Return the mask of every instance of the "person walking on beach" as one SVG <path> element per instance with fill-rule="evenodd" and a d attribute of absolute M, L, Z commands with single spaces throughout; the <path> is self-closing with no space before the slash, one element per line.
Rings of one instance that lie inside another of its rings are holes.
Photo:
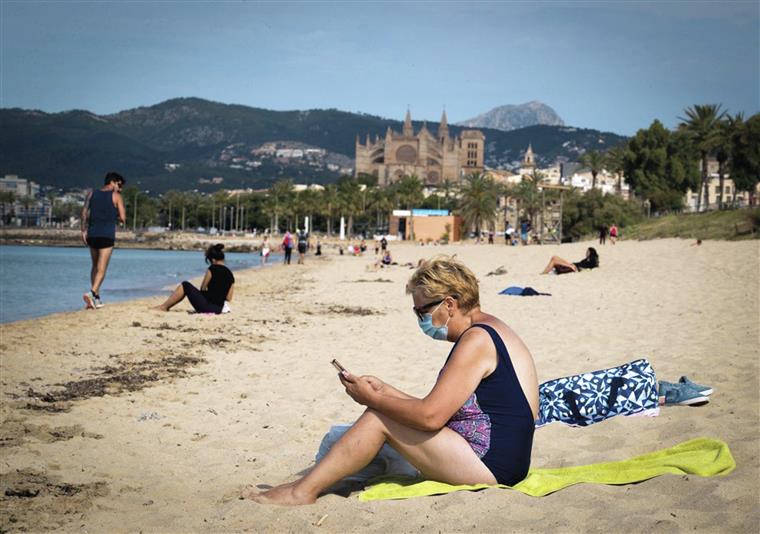
<path fill-rule="evenodd" d="M 305 256 L 308 246 L 308 234 L 305 229 L 300 231 L 297 233 L 298 239 L 297 245 L 298 249 L 298 259 L 297 263 L 300 265 L 304 265 Z"/>
<path fill-rule="evenodd" d="M 530 229 L 530 223 L 526 220 L 522 220 L 520 227 L 520 233 L 521 241 L 522 245 L 528 245 L 528 233 Z"/>
<path fill-rule="evenodd" d="M 269 240 L 269 236 L 265 234 L 261 247 L 261 264 L 263 265 L 267 264 L 268 258 L 271 252 Z"/>
<path fill-rule="evenodd" d="M 615 245 L 616 241 L 618 237 L 618 229 L 614 222 L 610 228 L 609 233 L 610 240 L 612 245 Z"/>
<path fill-rule="evenodd" d="M 208 313 L 219 314 L 225 312 L 225 303 L 232 301 L 235 280 L 231 270 L 224 265 L 224 244 L 217 244 L 209 247 L 205 253 L 205 259 L 209 266 L 201 284 L 200 290 L 188 281 L 183 281 L 166 301 L 153 309 L 166 312 L 187 297 L 193 307 L 197 313 Z"/>
<path fill-rule="evenodd" d="M 282 248 L 284 252 L 284 264 L 290 264 L 291 260 L 293 245 L 293 239 L 292 234 L 287 230 L 282 243 Z"/>
<path fill-rule="evenodd" d="M 120 192 L 124 188 L 125 179 L 116 172 L 110 172 L 105 175 L 104 187 L 99 190 L 92 191 L 85 200 L 81 216 L 81 233 L 83 242 L 89 248 L 91 259 L 91 269 L 90 273 L 91 287 L 89 291 L 83 294 L 86 309 L 97 309 L 103 306 L 100 294 L 100 288 L 105 278 L 115 242 L 116 222 L 124 224 L 126 219 L 124 201 Z"/>
<path fill-rule="evenodd" d="M 607 234 L 607 229 L 606 225 L 601 225 L 599 231 L 599 244 L 601 245 L 605 245 Z"/>
<path fill-rule="evenodd" d="M 348 396 L 366 409 L 356 422 L 302 478 L 260 493 L 254 486 L 243 491 L 243 497 L 267 504 L 294 505 L 313 503 L 325 489 L 366 466 L 387 443 L 411 463 L 426 479 L 452 484 L 516 484 L 528 476 L 533 438 L 539 406 L 537 374 L 532 356 L 524 343 L 507 324 L 480 309 L 478 281 L 470 269 L 453 258 L 441 257 L 425 262 L 416 270 L 405 288 L 412 297 L 412 310 L 422 332 L 433 339 L 454 344 L 431 392 L 421 398 L 409 395 L 373 376 L 357 376 L 341 368 L 338 377 Z"/>

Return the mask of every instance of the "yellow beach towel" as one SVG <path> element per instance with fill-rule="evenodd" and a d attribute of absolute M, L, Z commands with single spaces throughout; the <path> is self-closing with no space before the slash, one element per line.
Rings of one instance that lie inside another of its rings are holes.
<path fill-rule="evenodd" d="M 706 477 L 727 475 L 734 470 L 736 464 L 726 443 L 719 440 L 704 438 L 697 438 L 672 447 L 621 461 L 552 469 L 531 469 L 527 477 L 513 487 L 502 485 L 490 486 L 485 484 L 473 485 L 451 485 L 439 482 L 401 477 L 386 477 L 359 494 L 359 501 L 402 499 L 420 496 L 436 495 L 465 490 L 477 490 L 492 487 L 515 489 L 533 497 L 541 497 L 575 484 L 588 483 L 619 485 L 643 481 L 663 474 L 694 475 Z"/>

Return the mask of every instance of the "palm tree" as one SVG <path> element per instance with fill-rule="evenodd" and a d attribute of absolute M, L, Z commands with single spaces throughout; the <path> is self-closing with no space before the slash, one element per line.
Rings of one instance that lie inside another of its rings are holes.
<path fill-rule="evenodd" d="M 591 150 L 581 155 L 579 162 L 583 165 L 589 168 L 592 174 L 592 189 L 596 189 L 596 182 L 598 173 L 602 171 L 606 162 L 603 154 L 595 150 Z"/>
<path fill-rule="evenodd" d="M 24 208 L 24 226 L 29 226 L 29 213 L 30 209 L 35 203 L 35 198 L 31 196 L 23 196 L 19 199 L 21 204 Z"/>
<path fill-rule="evenodd" d="M 353 232 L 353 228 L 354 216 L 361 213 L 363 197 L 360 184 L 351 178 L 348 177 L 339 181 L 338 186 L 338 194 L 340 214 L 347 217 L 346 235 L 350 237 Z"/>
<path fill-rule="evenodd" d="M 477 241 L 480 242 L 481 227 L 484 222 L 489 224 L 496 220 L 498 189 L 493 179 L 479 172 L 470 175 L 466 176 L 460 188 L 460 194 L 458 210 L 463 217 L 468 227 L 474 226 L 477 233 Z"/>
<path fill-rule="evenodd" d="M 705 209 L 709 202 L 709 196 L 708 183 L 709 179 L 708 166 L 708 157 L 720 143 L 720 124 L 726 114 L 719 104 L 707 104 L 705 105 L 695 105 L 684 110 L 685 117 L 678 117 L 681 122 L 679 127 L 686 132 L 694 146 L 700 152 L 702 167 L 701 189 L 697 201 L 697 211 L 701 210 L 702 193 L 704 196 Z"/>
<path fill-rule="evenodd" d="M 270 214 L 271 231 L 274 235 L 279 233 L 279 216 L 288 213 L 291 207 L 293 192 L 293 182 L 289 179 L 285 179 L 275 182 L 269 189 L 268 196 L 268 200 L 265 206 L 265 213 Z"/>
<path fill-rule="evenodd" d="M 339 201 L 337 185 L 333 184 L 327 184 L 321 194 L 321 199 L 319 205 L 319 213 L 327 218 L 327 235 L 332 237 L 332 225 L 333 217 L 336 213 Z"/>
<path fill-rule="evenodd" d="M 375 223 L 376 230 L 385 225 L 396 203 L 394 188 L 386 188 L 374 187 L 369 190 L 369 203 L 367 209 L 375 211 L 376 218 Z"/>
<path fill-rule="evenodd" d="M 507 191 L 505 195 L 516 199 L 518 203 L 518 215 L 521 210 L 527 212 L 532 228 L 536 227 L 536 217 L 541 208 L 541 197 L 538 190 L 539 185 L 543 179 L 543 175 L 535 170 L 529 179 L 524 179 L 518 184 L 506 187 Z"/>
<path fill-rule="evenodd" d="M 724 187 L 726 167 L 732 157 L 731 151 L 733 142 L 733 138 L 738 128 L 743 122 L 743 113 L 738 113 L 735 117 L 727 115 L 724 120 L 720 122 L 718 143 L 716 147 L 716 158 L 719 165 L 718 169 L 719 175 L 719 209 L 723 209 L 724 205 Z"/>
<path fill-rule="evenodd" d="M 439 193 L 442 192 L 444 199 L 444 206 L 449 209 L 452 197 L 456 194 L 457 185 L 448 180 L 444 180 L 444 182 L 440 185 L 439 189 Z"/>
<path fill-rule="evenodd" d="M 229 197 L 228 193 L 224 190 L 216 190 L 211 196 L 211 209 L 212 217 L 211 226 L 215 227 L 219 229 L 224 229 L 224 221 L 222 220 L 223 208 L 228 201 Z"/>
<path fill-rule="evenodd" d="M 6 222 L 6 206 L 10 206 L 10 211 L 13 215 L 15 200 L 16 202 L 16 195 L 14 191 L 0 191 L 0 205 L 2 208 L 2 221 L 4 225 Z"/>
<path fill-rule="evenodd" d="M 625 147 L 622 145 L 611 148 L 606 154 L 606 166 L 610 172 L 616 173 L 618 177 L 616 189 L 619 195 L 622 195 L 622 183 L 625 161 Z"/>
<path fill-rule="evenodd" d="M 400 180 L 394 184 L 396 198 L 400 206 L 408 210 L 413 210 L 415 206 L 421 203 L 424 199 L 423 188 L 423 184 L 415 174 L 402 176 Z M 411 240 L 415 240 L 413 222 L 413 216 L 409 218 L 410 223 L 409 232 Z"/>
<path fill-rule="evenodd" d="M 300 225 L 301 216 L 305 216 L 309 218 L 310 225 L 313 229 L 313 214 L 318 208 L 317 192 L 312 189 L 307 189 L 298 192 L 294 205 L 294 209 L 296 218 L 296 226 Z"/>

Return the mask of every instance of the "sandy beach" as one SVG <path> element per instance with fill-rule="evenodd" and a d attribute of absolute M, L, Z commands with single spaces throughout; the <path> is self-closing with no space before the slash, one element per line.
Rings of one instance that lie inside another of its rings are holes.
<path fill-rule="evenodd" d="M 628 486 L 577 485 L 539 499 L 501 488 L 400 501 L 359 502 L 356 496 L 324 495 L 316 504 L 297 508 L 268 507 L 237 498 L 248 483 L 264 487 L 290 480 L 312 463 L 321 438 L 332 424 L 350 422 L 363 411 L 344 392 L 329 361 L 335 357 L 356 374 L 374 374 L 406 392 L 422 396 L 430 390 L 451 346 L 422 335 L 403 289 L 412 271 L 404 266 L 368 271 L 375 258 L 340 256 L 330 248 L 324 258 L 308 257 L 306 266 L 290 265 L 238 272 L 233 313 L 224 316 L 192 315 L 187 301 L 165 314 L 147 309 L 161 300 L 153 298 L 1 325 L 2 397 L 0 531 L 171 532 L 230 531 L 323 532 L 504 532 L 649 531 L 756 532 L 760 526 L 760 500 L 759 241 L 705 241 L 700 248 L 685 240 L 668 239 L 600 246 L 601 269 L 563 276 L 539 275 L 552 253 L 577 262 L 591 243 L 522 247 L 463 244 L 446 246 L 391 245 L 394 258 L 402 264 L 441 253 L 457 254 L 480 278 L 482 308 L 500 317 L 522 337 L 534 356 L 541 381 L 648 357 L 660 379 L 675 381 L 683 374 L 716 388 L 708 406 L 663 408 L 659 417 L 619 417 L 581 429 L 554 424 L 535 432 L 533 467 L 558 467 L 624 459 L 702 436 L 727 441 L 738 468 L 727 477 L 665 476 Z M 498 291 L 511 285 L 530 286 L 553 296 L 528 298 L 499 296 Z M 486 276 L 503 265 L 506 275 Z"/>

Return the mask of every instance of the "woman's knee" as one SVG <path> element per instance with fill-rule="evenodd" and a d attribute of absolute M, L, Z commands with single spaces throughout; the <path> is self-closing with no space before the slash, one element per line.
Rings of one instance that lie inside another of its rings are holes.
<path fill-rule="evenodd" d="M 387 417 L 378 411 L 372 408 L 367 408 L 364 412 L 360 418 L 365 424 L 370 424 L 382 428 L 383 432 L 387 432 Z"/>

